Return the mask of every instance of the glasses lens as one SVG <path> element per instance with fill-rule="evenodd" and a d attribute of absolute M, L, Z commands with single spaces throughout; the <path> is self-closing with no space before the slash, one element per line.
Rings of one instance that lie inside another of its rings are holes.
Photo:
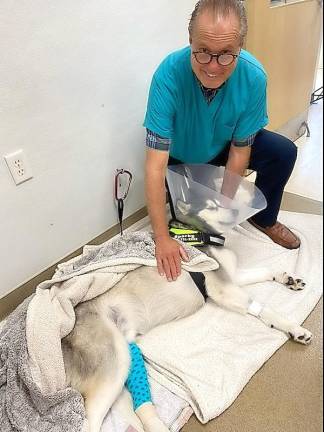
<path fill-rule="evenodd" d="M 210 63 L 211 59 L 211 55 L 207 53 L 201 52 L 196 52 L 195 55 L 195 57 L 198 63 L 205 64 L 206 64 Z"/>
<path fill-rule="evenodd" d="M 218 62 L 220 65 L 227 66 L 233 63 L 233 62 L 235 58 L 232 54 L 223 54 L 218 57 Z"/>

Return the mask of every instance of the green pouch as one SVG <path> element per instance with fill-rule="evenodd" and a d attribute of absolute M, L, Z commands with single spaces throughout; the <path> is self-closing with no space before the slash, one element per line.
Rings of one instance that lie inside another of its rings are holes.
<path fill-rule="evenodd" d="M 177 240 L 179 240 L 192 246 L 200 246 L 209 245 L 220 246 L 224 246 L 225 241 L 224 237 L 219 235 L 202 232 L 192 227 L 186 225 L 180 222 L 172 219 L 169 223 L 169 232 L 171 237 Z"/>

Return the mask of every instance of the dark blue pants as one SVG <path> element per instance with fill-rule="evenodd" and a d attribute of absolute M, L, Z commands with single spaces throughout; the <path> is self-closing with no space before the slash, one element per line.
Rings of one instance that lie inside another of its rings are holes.
<path fill-rule="evenodd" d="M 282 199 L 284 188 L 289 179 L 294 167 L 297 156 L 297 148 L 294 143 L 285 137 L 273 132 L 262 129 L 257 135 L 251 150 L 251 156 L 249 168 L 256 171 L 257 175 L 255 185 L 262 191 L 266 198 L 268 203 L 267 208 L 253 217 L 254 222 L 263 227 L 275 225 Z M 227 162 L 229 153 L 230 146 L 228 146 L 214 159 L 207 163 L 217 166 L 225 166 Z M 169 159 L 169 165 L 181 163 L 181 162 L 171 157 Z"/>

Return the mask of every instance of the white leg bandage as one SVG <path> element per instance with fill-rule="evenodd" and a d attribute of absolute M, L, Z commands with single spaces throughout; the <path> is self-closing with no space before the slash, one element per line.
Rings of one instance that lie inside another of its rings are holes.
<path fill-rule="evenodd" d="M 248 311 L 248 313 L 256 317 L 260 317 L 260 315 L 264 307 L 264 306 L 257 302 L 253 300 L 251 300 L 249 304 Z"/>

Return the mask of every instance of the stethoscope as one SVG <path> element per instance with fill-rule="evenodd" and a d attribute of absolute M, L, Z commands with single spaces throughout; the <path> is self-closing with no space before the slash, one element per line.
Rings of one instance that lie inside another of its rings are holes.
<path fill-rule="evenodd" d="M 118 216 L 120 228 L 120 235 L 123 236 L 123 222 L 124 202 L 127 197 L 133 177 L 130 171 L 122 169 L 118 169 L 115 178 L 115 199 L 117 202 Z"/>

